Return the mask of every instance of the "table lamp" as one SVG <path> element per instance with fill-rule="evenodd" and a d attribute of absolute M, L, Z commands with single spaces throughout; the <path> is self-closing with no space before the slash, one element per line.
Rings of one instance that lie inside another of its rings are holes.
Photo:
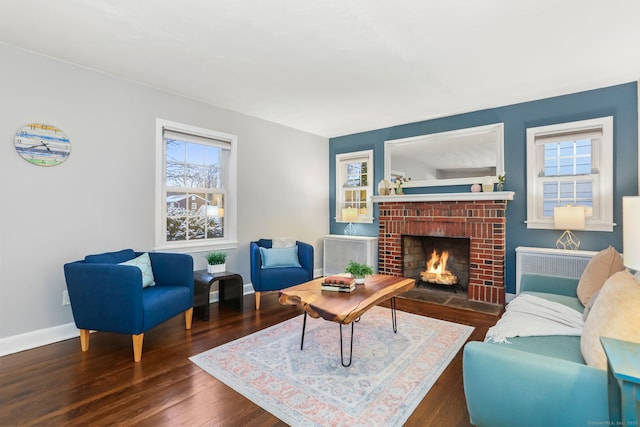
<path fill-rule="evenodd" d="M 570 231 L 584 229 L 585 225 L 585 210 L 583 206 L 572 206 L 568 205 L 564 207 L 554 207 L 554 228 L 566 230 L 564 232 L 556 242 L 557 249 L 576 250 L 579 248 L 580 242 L 578 238 Z"/>
<path fill-rule="evenodd" d="M 640 197 L 636 196 L 626 196 L 622 198 L 623 212 L 622 218 L 623 224 L 623 253 L 624 265 L 628 268 L 636 271 L 636 277 L 640 277 Z"/>
<path fill-rule="evenodd" d="M 352 221 L 355 221 L 358 217 L 357 209 L 352 207 L 348 208 L 342 208 L 342 220 L 349 223 L 344 230 L 344 234 L 351 236 L 355 235 L 355 228 L 352 223 Z"/>

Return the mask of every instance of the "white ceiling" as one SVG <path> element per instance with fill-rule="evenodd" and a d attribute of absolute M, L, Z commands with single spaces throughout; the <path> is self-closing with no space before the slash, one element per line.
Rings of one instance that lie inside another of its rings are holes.
<path fill-rule="evenodd" d="M 0 0 L 0 41 L 222 107 L 327 137 L 331 137 L 633 81 L 640 77 L 640 1 L 632 0 L 326 0 Z"/>

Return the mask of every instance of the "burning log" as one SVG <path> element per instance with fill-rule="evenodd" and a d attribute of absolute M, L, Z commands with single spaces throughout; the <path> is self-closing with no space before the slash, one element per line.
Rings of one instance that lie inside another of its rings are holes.
<path fill-rule="evenodd" d="M 446 270 L 446 266 L 449 255 L 448 251 L 444 251 L 439 256 L 435 248 L 432 253 L 431 258 L 427 261 L 426 270 L 420 273 L 421 277 L 424 282 L 445 285 L 457 285 L 460 279 L 450 271 Z"/>
<path fill-rule="evenodd" d="M 455 285 L 459 283 L 459 279 L 456 275 L 450 274 L 444 274 L 432 273 L 425 271 L 421 273 L 421 277 L 424 282 L 443 285 Z"/>

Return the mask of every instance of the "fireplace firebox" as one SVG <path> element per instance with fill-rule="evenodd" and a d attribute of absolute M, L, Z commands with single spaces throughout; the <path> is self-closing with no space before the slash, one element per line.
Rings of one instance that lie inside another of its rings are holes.
<path fill-rule="evenodd" d="M 424 286 L 434 286 L 449 289 L 453 291 L 461 290 L 466 292 L 469 283 L 470 253 L 470 238 L 424 236 L 402 235 L 403 276 L 412 278 L 416 280 L 417 287 Z"/>

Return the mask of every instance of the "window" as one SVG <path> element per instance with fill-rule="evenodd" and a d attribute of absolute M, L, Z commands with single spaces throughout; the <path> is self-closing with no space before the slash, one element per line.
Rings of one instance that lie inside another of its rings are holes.
<path fill-rule="evenodd" d="M 336 155 L 336 222 L 363 222 L 373 223 L 372 204 L 371 197 L 373 194 L 373 150 L 355 152 Z M 355 219 L 351 217 L 355 215 Z"/>
<path fill-rule="evenodd" d="M 613 231 L 613 117 L 595 119 L 527 129 L 527 228 L 548 229 L 553 228 L 553 208 L 559 206 L 573 205 L 585 207 L 586 221 L 585 229 L 595 231 Z"/>
<path fill-rule="evenodd" d="M 183 249 L 196 247 L 226 249 L 237 248 L 236 233 L 236 136 L 168 121 L 157 119 L 156 131 L 157 147 L 157 192 L 156 249 Z"/>

